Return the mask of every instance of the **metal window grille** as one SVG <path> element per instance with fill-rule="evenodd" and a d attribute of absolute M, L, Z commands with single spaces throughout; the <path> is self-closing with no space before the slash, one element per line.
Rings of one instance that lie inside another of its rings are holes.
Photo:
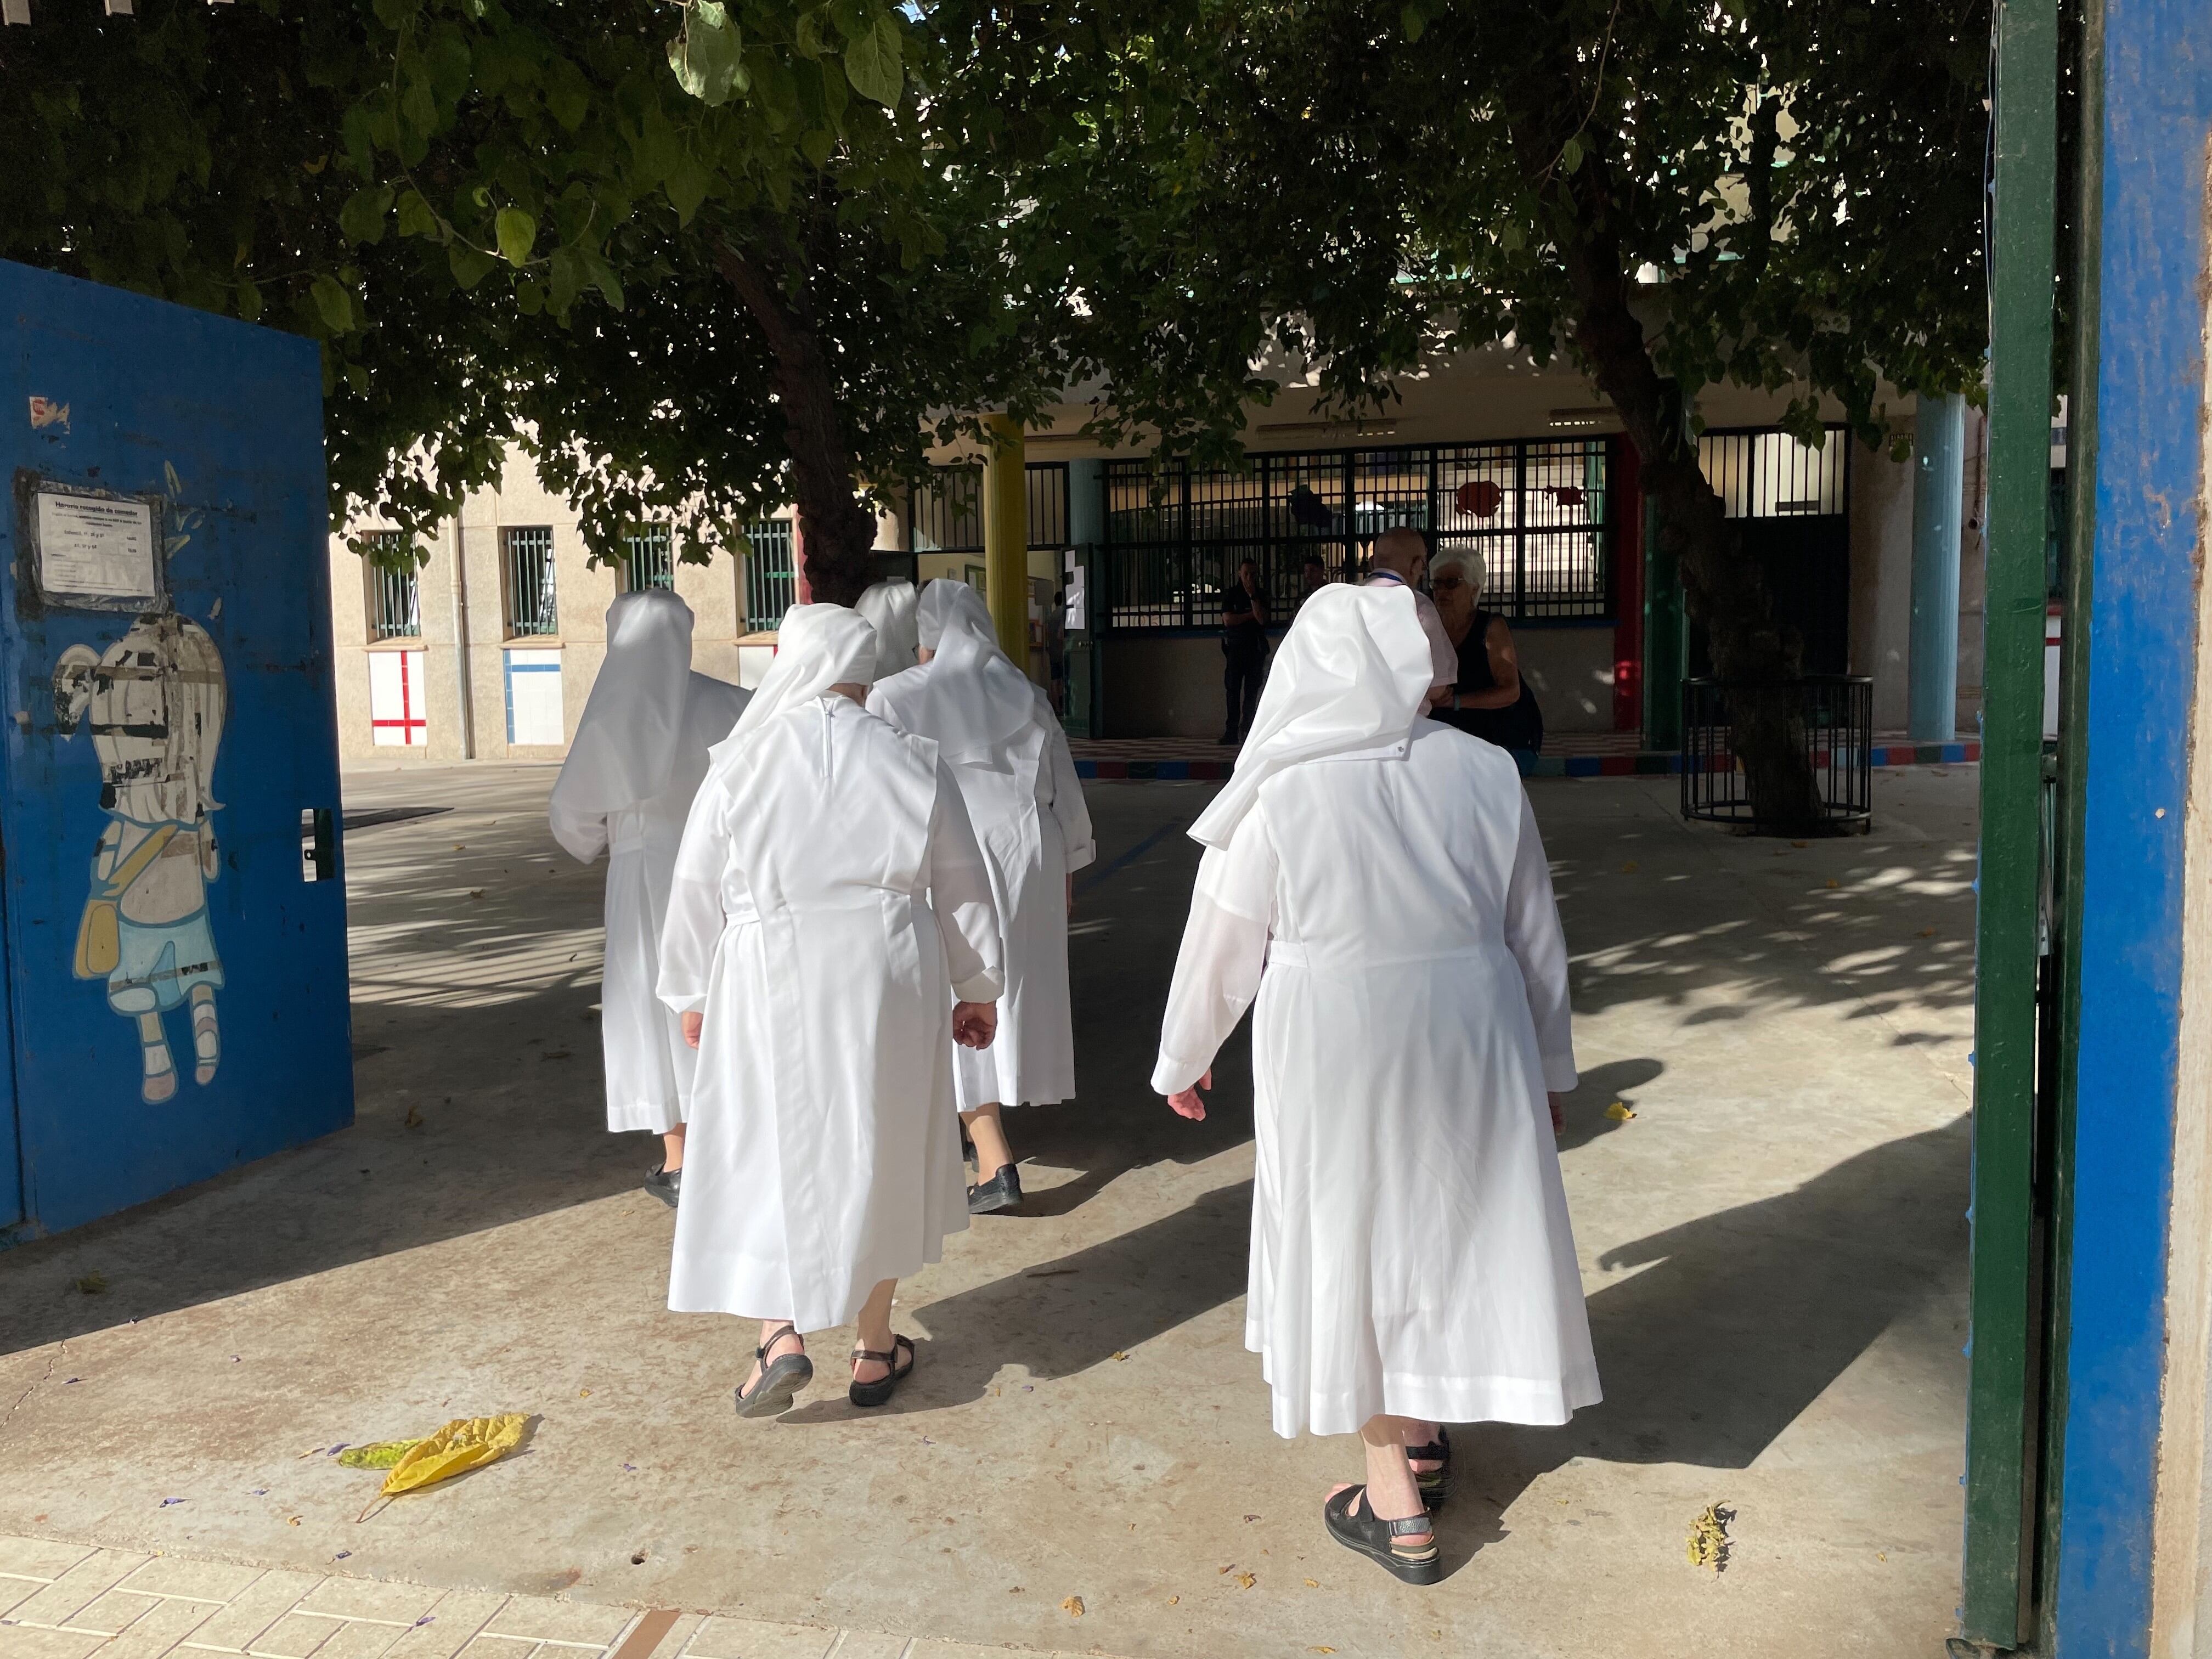
<path fill-rule="evenodd" d="M 792 520 L 781 519 L 749 521 L 741 527 L 750 549 L 746 560 L 747 627 L 752 632 L 775 630 L 785 611 L 797 600 Z"/>
<path fill-rule="evenodd" d="M 1464 548 L 1480 554 L 1486 574 L 1480 603 L 1511 618 L 1605 618 L 1612 614 L 1612 520 L 1607 440 L 1563 440 L 1250 454 L 1243 470 L 1195 471 L 1179 462 L 1108 461 L 1105 470 L 1107 550 L 1098 596 L 1106 625 L 1127 629 L 1213 625 L 1224 583 L 1247 557 L 1259 563 L 1264 592 L 1287 597 L 1299 592 L 1304 562 L 1317 556 L 1329 580 L 1357 579 L 1376 536 L 1398 526 L 1431 530 L 1440 549 Z"/>
<path fill-rule="evenodd" d="M 984 548 L 982 497 L 984 471 L 979 467 L 937 467 L 930 483 L 914 491 L 908 507 L 909 545 L 915 553 L 981 554 Z M 1068 470 L 1066 462 L 1030 462 L 1024 466 L 1028 545 L 1034 549 L 1058 550 L 1069 546 Z"/>
<path fill-rule="evenodd" d="M 1829 823 L 1863 830 L 1871 822 L 1872 679 L 1862 676 L 1812 675 L 1770 690 L 1698 678 L 1683 682 L 1682 812 L 1686 817 L 1735 825 L 1758 833 L 1775 827 L 1761 822 L 1735 750 L 1735 702 L 1749 692 L 1775 690 L 1790 700 L 1790 723 L 1794 742 L 1801 744 L 1812 767 L 1820 800 Z"/>
<path fill-rule="evenodd" d="M 505 582 L 506 623 L 508 637 L 554 635 L 558 627 L 553 538 L 550 527 L 502 528 L 500 536 Z"/>
<path fill-rule="evenodd" d="M 640 592 L 653 588 L 672 589 L 675 585 L 675 569 L 671 529 L 666 524 L 647 524 L 629 530 L 624 536 L 622 572 L 624 592 Z"/>
<path fill-rule="evenodd" d="M 1773 429 L 1708 431 L 1698 440 L 1701 470 L 1723 501 L 1727 517 L 1757 519 L 1799 516 L 1839 516 L 1845 514 L 1848 494 L 1850 444 L 1847 428 L 1837 424 L 1824 428 L 1824 442 L 1817 448 L 1803 445 L 1787 433 Z"/>
<path fill-rule="evenodd" d="M 374 564 L 367 566 L 368 619 L 372 639 L 419 638 L 421 634 L 418 574 L 416 567 L 402 570 Z M 406 544 L 403 532 L 379 532 L 369 537 L 383 550 L 391 551 Z"/>

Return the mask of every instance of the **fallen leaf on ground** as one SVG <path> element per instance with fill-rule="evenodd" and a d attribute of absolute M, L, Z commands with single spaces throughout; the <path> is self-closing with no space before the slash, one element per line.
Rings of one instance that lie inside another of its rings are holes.
<path fill-rule="evenodd" d="M 1918 936 L 1922 938 L 1933 937 L 1937 931 L 1934 927 L 1921 929 Z"/>
<path fill-rule="evenodd" d="M 105 1293 L 108 1288 L 108 1281 L 103 1273 L 94 1272 L 78 1278 L 75 1282 L 75 1288 L 82 1294 L 94 1295 Z"/>
<path fill-rule="evenodd" d="M 1129 1357 L 1126 1352 L 1115 1351 L 1110 1357 L 1116 1361 L 1126 1361 Z"/>
<path fill-rule="evenodd" d="M 288 1524 L 295 1527 L 302 1524 L 302 1517 L 296 1516 L 288 1516 Z"/>
<path fill-rule="evenodd" d="M 1803 848 L 1809 845 L 1808 842 L 1802 840 L 1794 840 L 1790 843 L 1792 848 Z"/>
<path fill-rule="evenodd" d="M 1717 1502 L 1708 1505 L 1693 1523 L 1687 1540 L 1686 1558 L 1694 1565 L 1706 1567 L 1717 1573 L 1725 1569 L 1733 1546 L 1727 1529 L 1735 1516 L 1735 1510 Z"/>
<path fill-rule="evenodd" d="M 420 1489 L 489 1462 L 514 1449 L 520 1442 L 529 1419 L 523 1413 L 508 1413 L 489 1417 L 454 1419 L 414 1446 L 392 1467 L 381 1488 L 380 1496 L 390 1497 Z"/>
<path fill-rule="evenodd" d="M 406 1115 L 403 1121 L 403 1126 L 409 1128 L 415 1128 L 422 1127 L 424 1121 L 416 1104 L 410 1103 Z"/>
<path fill-rule="evenodd" d="M 484 896 L 484 890 L 471 890 L 466 896 L 471 899 L 482 899 Z"/>
<path fill-rule="evenodd" d="M 458 851 L 465 850 L 465 844 L 462 843 L 453 843 L 453 850 Z"/>
<path fill-rule="evenodd" d="M 1319 1581 L 1310 1578 L 1305 1578 L 1302 1581 L 1305 1586 L 1311 1588 L 1321 1588 Z"/>
<path fill-rule="evenodd" d="M 579 1391 L 579 1398 L 589 1398 L 592 1390 L 581 1388 Z"/>
<path fill-rule="evenodd" d="M 1324 1645 L 1310 1646 L 1307 1650 L 1310 1653 L 1323 1655 L 1328 1655 L 1335 1653 L 1336 1650 L 1332 1647 Z"/>
<path fill-rule="evenodd" d="M 1179 1595 L 1171 1595 L 1167 1600 L 1167 1605 L 1173 1606 L 1178 1604 L 1180 1600 Z"/>
<path fill-rule="evenodd" d="M 394 1467 L 405 1454 L 421 1443 L 420 1439 L 403 1439 L 349 1447 L 338 1454 L 338 1462 L 343 1467 L 388 1469 Z"/>
<path fill-rule="evenodd" d="M 1837 878 L 1831 878 L 1826 879 L 1824 884 L 1826 889 L 1832 890 L 1839 889 L 1840 883 Z"/>
<path fill-rule="evenodd" d="M 1085 1610 L 1083 1601 L 1079 1596 L 1071 1595 L 1064 1600 L 1061 1605 L 1062 1610 L 1072 1617 L 1078 1618 L 1084 1616 Z"/>
<path fill-rule="evenodd" d="M 1608 1119 L 1624 1122 L 1634 1119 L 1638 1114 L 1623 1102 L 1617 1100 L 1606 1108 L 1606 1115 Z"/>
<path fill-rule="evenodd" d="M 1248 1572 L 1237 1574 L 1237 1581 L 1243 1589 L 1249 1589 L 1256 1584 L 1256 1577 Z"/>

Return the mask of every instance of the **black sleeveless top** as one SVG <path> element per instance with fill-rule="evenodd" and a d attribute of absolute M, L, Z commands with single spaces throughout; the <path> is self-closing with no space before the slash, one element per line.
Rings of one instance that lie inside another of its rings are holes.
<path fill-rule="evenodd" d="M 1523 674 L 1518 700 L 1503 708 L 1438 708 L 1431 717 L 1506 749 L 1540 752 L 1543 733 L 1542 716 L 1531 684 Z M 1496 690 L 1498 683 L 1490 665 L 1486 643 L 1488 627 L 1498 614 L 1477 607 L 1459 653 L 1460 670 L 1455 689 L 1463 697 Z"/>

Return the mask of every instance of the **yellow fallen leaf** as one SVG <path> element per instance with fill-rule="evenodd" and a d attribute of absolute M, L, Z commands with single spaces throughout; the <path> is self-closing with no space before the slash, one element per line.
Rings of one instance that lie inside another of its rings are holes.
<path fill-rule="evenodd" d="M 1310 1653 L 1323 1655 L 1328 1655 L 1335 1653 L 1336 1650 L 1330 1646 L 1322 1645 L 1310 1646 L 1307 1650 Z"/>
<path fill-rule="evenodd" d="M 1709 1504 L 1693 1523 L 1687 1540 L 1686 1558 L 1694 1565 L 1705 1567 L 1717 1573 L 1725 1570 L 1733 1547 L 1727 1528 L 1735 1517 L 1735 1510 L 1717 1502 Z"/>
<path fill-rule="evenodd" d="M 1616 1100 L 1606 1109 L 1606 1116 L 1613 1121 L 1624 1122 L 1636 1118 L 1637 1113 L 1622 1101 Z"/>
<path fill-rule="evenodd" d="M 1085 1610 L 1082 1599 L 1076 1595 L 1071 1595 L 1064 1600 L 1061 1605 L 1062 1610 L 1072 1617 L 1078 1618 L 1084 1616 Z"/>
<path fill-rule="evenodd" d="M 1126 1352 L 1115 1351 L 1110 1357 L 1116 1361 L 1126 1361 L 1129 1357 Z"/>
<path fill-rule="evenodd" d="M 1321 1588 L 1319 1581 L 1310 1578 L 1306 1578 L 1302 1581 L 1308 1588 Z"/>
<path fill-rule="evenodd" d="M 302 1517 L 296 1516 L 288 1516 L 288 1524 L 295 1527 L 302 1524 Z"/>
<path fill-rule="evenodd" d="M 528 1419 L 525 1413 L 452 1420 L 409 1451 L 392 1469 L 381 1489 L 383 1495 L 391 1496 L 427 1486 L 497 1459 L 519 1445 Z"/>
<path fill-rule="evenodd" d="M 579 1390 L 579 1398 L 586 1398 L 590 1397 L 592 1391 L 586 1388 Z"/>
<path fill-rule="evenodd" d="M 1832 878 L 1826 879 L 1824 884 L 1826 889 L 1835 890 L 1839 888 L 1839 881 L 1836 878 Z"/>
<path fill-rule="evenodd" d="M 1237 1574 L 1237 1581 L 1243 1589 L 1249 1589 L 1256 1584 L 1256 1576 L 1248 1572 Z"/>
<path fill-rule="evenodd" d="M 1926 938 L 1933 937 L 1937 931 L 1934 927 L 1921 929 L 1918 937 Z"/>
<path fill-rule="evenodd" d="M 1167 1605 L 1173 1606 L 1178 1604 L 1180 1600 L 1179 1595 L 1171 1595 L 1167 1600 Z"/>
<path fill-rule="evenodd" d="M 337 1461 L 343 1467 L 390 1469 L 409 1451 L 421 1443 L 415 1438 L 369 1443 L 349 1447 L 338 1454 Z"/>
<path fill-rule="evenodd" d="M 421 1127 L 424 1121 L 417 1105 L 410 1103 L 408 1112 L 403 1121 L 404 1127 L 410 1128 Z"/>

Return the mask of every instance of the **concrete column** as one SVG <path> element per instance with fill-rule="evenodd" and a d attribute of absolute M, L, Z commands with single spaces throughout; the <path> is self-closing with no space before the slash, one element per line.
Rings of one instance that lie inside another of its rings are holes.
<path fill-rule="evenodd" d="M 1004 415 L 986 416 L 985 423 L 994 441 L 985 481 L 984 521 L 986 596 L 1003 650 L 1026 672 L 1029 661 L 1027 519 L 1024 442 L 1020 425 Z"/>
<path fill-rule="evenodd" d="M 1916 742 L 1948 742 L 1956 736 L 1960 580 L 1964 453 L 1964 399 L 1960 394 L 1920 399 L 1915 422 L 1915 464 L 1908 732 Z"/>
<path fill-rule="evenodd" d="M 1105 539 L 1105 519 L 1103 460 L 1097 458 L 1070 459 L 1067 476 L 1070 544 L 1077 547 L 1102 545 Z"/>

